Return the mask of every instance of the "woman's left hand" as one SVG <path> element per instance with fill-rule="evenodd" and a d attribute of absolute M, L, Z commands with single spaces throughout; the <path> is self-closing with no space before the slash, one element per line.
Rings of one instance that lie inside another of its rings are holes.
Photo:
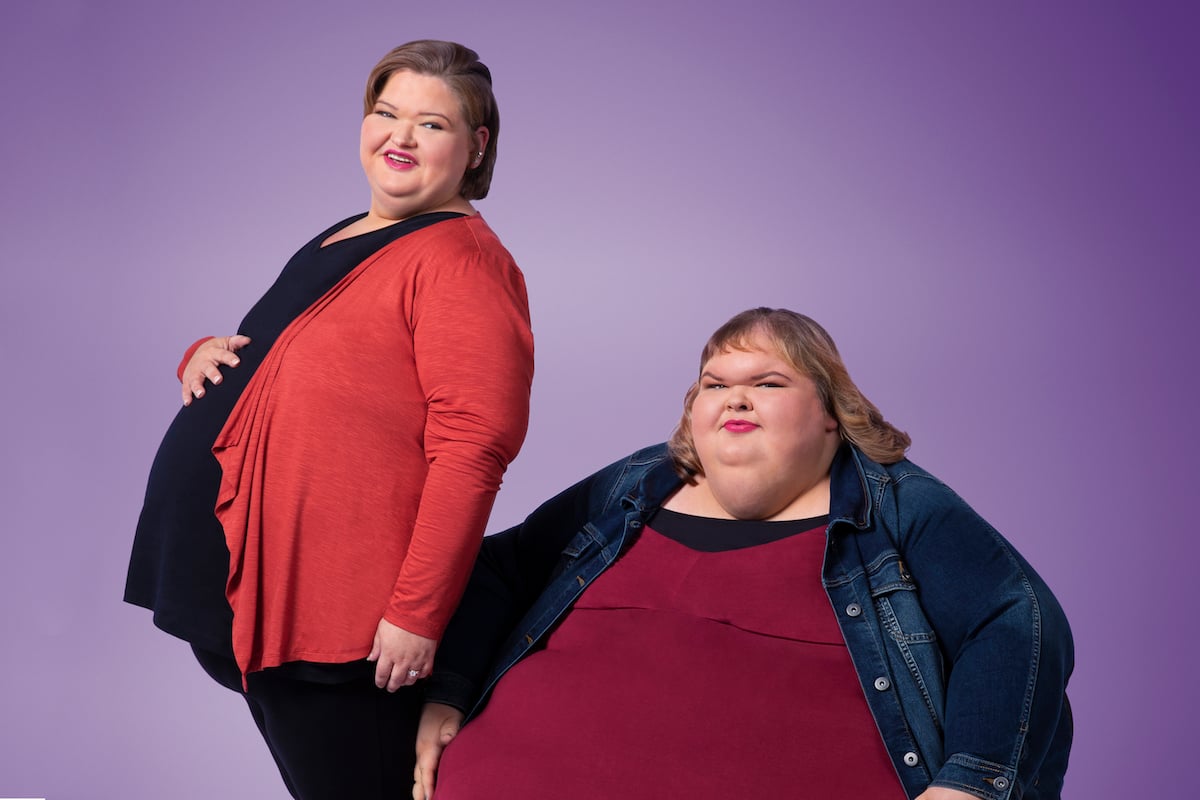
<path fill-rule="evenodd" d="M 922 793 L 915 798 L 915 800 L 979 800 L 977 796 L 969 793 L 943 787 L 929 787 Z"/>
<path fill-rule="evenodd" d="M 371 652 L 366 660 L 376 662 L 375 682 L 378 687 L 393 693 L 402 686 L 409 686 L 431 673 L 437 641 L 412 633 L 389 622 L 385 619 L 381 619 L 376 632 Z"/>

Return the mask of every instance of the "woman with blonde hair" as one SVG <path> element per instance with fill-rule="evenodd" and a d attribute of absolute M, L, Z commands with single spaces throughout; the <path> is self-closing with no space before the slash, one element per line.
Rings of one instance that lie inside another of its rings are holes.
<path fill-rule="evenodd" d="M 1065 689 L 1073 663 L 1067 620 L 1046 585 L 1006 541 L 946 485 L 904 458 L 910 437 L 891 425 L 853 383 L 830 336 L 814 321 L 793 311 L 759 308 L 737 315 L 714 333 L 703 351 L 698 379 L 687 393 L 683 417 L 669 443 L 644 449 L 592 475 L 541 506 L 520 525 L 486 540 L 462 603 L 442 642 L 418 739 L 416 799 L 467 800 L 562 796 L 572 800 L 755 797 L 957 800 L 1058 799 L 1072 734 Z"/>

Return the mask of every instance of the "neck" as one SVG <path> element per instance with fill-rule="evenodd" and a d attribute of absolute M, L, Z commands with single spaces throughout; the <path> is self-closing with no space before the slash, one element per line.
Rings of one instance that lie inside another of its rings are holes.
<path fill-rule="evenodd" d="M 734 519 L 772 521 L 805 519 L 824 515 L 830 513 L 830 480 L 826 476 L 789 501 L 782 503 L 765 498 L 754 497 L 751 492 L 735 492 L 738 502 L 728 498 L 724 500 L 715 493 L 711 483 L 703 476 L 698 476 L 695 484 L 685 484 L 663 504 L 665 508 L 689 515 L 721 519 Z"/>
<path fill-rule="evenodd" d="M 457 199 L 434 207 L 422 209 L 408 214 L 396 215 L 382 213 L 373 208 L 368 213 L 359 223 L 362 227 L 362 232 L 379 229 L 401 221 L 425 214 L 441 212 L 453 212 L 473 216 L 476 212 L 469 202 L 461 198 Z"/>

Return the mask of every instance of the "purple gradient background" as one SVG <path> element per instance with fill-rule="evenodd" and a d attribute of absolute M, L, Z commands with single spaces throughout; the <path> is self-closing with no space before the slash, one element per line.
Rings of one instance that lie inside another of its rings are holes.
<path fill-rule="evenodd" d="M 831 329 L 862 388 L 914 439 L 913 458 L 948 481 L 1016 543 L 1058 592 L 1077 634 L 1076 743 L 1065 796 L 1072 799 L 1170 795 L 1191 784 L 1197 702 L 1190 579 L 1198 553 L 1190 499 L 1197 477 L 1194 354 L 1200 190 L 1197 23 L 1187 3 L 851 3 L 561 2 L 349 3 L 350 14 L 278 1 L 41 0 L 0 10 L 0 77 L 4 107 L 0 327 L 6 353 L 3 555 L 0 559 L 0 795 L 75 798 L 285 797 L 273 765 L 240 700 L 205 678 L 182 643 L 155 631 L 146 612 L 120 603 L 128 550 L 150 460 L 179 399 L 172 372 L 182 348 L 200 334 L 229 332 L 300 242 L 368 201 L 356 155 L 362 80 L 389 46 L 417 37 L 455 38 L 474 46 L 493 69 L 504 118 L 494 193 L 479 206 L 527 273 L 539 353 L 532 422 L 525 449 L 510 470 L 489 530 L 497 531 L 574 478 L 669 432 L 705 336 L 729 315 L 754 304 L 784 305 L 812 314 Z"/>

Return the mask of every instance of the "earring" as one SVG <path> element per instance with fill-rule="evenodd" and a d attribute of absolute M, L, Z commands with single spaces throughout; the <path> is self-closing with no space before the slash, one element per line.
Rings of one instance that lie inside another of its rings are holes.
<path fill-rule="evenodd" d="M 483 156 L 482 151 L 478 151 L 475 156 L 475 158 L 473 163 L 473 167 L 478 167 L 481 163 Z"/>

